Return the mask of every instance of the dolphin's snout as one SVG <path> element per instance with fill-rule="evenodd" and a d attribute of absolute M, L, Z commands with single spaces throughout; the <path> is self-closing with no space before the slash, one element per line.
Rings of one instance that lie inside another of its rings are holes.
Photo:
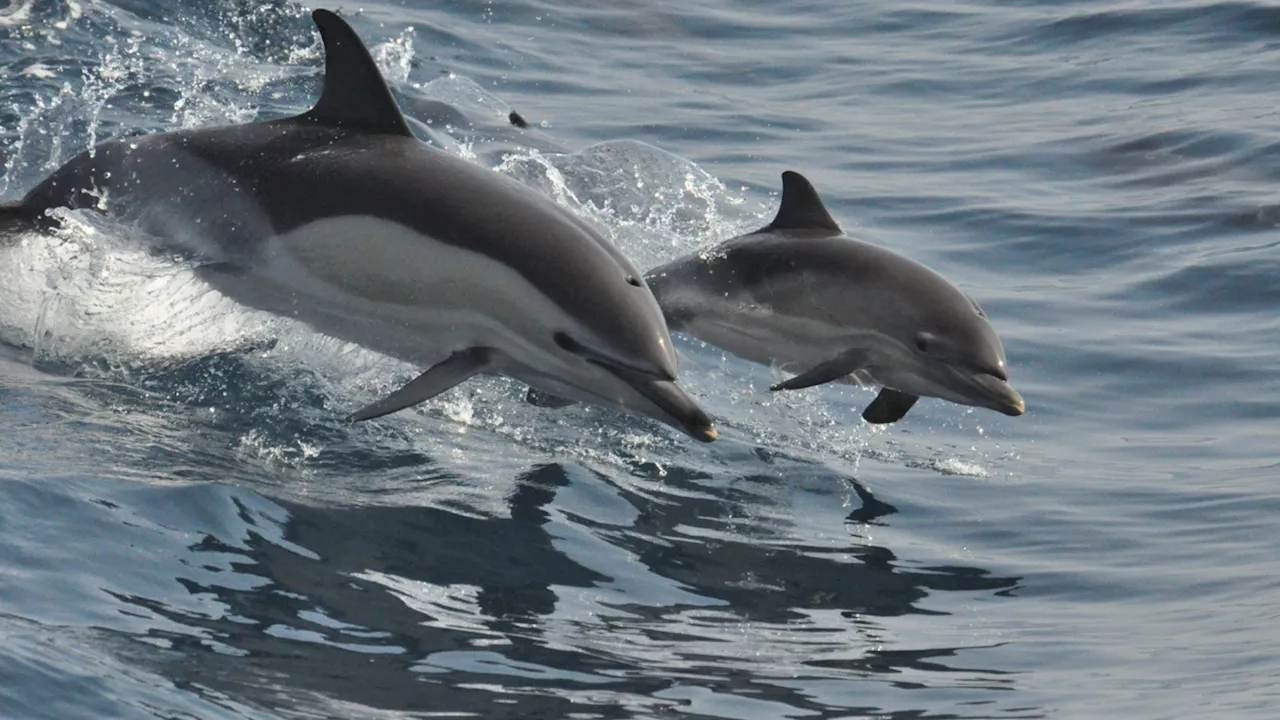
<path fill-rule="evenodd" d="M 1005 414 L 1014 417 L 1024 414 L 1026 408 L 1024 399 L 1015 391 L 1011 390 L 1012 396 L 1010 403 L 999 410 Z"/>
<path fill-rule="evenodd" d="M 659 409 L 666 418 L 659 418 L 681 429 L 687 434 L 696 439 L 705 442 L 715 441 L 718 437 L 718 432 L 710 416 L 675 382 L 635 378 L 629 383 Z"/>
<path fill-rule="evenodd" d="M 647 373 L 641 373 L 629 368 L 596 363 L 624 382 L 650 403 L 659 413 L 646 413 L 679 429 L 696 439 L 706 443 L 718 439 L 718 432 L 711 418 L 685 390 L 676 381 L 657 379 Z"/>
<path fill-rule="evenodd" d="M 1024 399 L 1007 381 L 1007 373 L 996 374 L 987 372 L 976 374 L 975 379 L 984 392 L 987 402 L 983 404 L 992 409 L 1009 416 L 1019 416 L 1024 414 L 1026 408 Z"/>

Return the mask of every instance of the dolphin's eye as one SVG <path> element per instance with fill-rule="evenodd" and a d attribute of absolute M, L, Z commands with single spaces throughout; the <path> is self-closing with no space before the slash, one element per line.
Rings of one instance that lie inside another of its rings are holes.
<path fill-rule="evenodd" d="M 642 287 L 642 283 L 636 276 L 632 275 L 627 275 L 626 281 L 631 285 L 637 287 Z"/>
<path fill-rule="evenodd" d="M 915 341 L 915 345 L 918 350 L 923 353 L 927 353 L 929 350 L 929 339 L 926 335 L 922 334 L 916 337 Z"/>
<path fill-rule="evenodd" d="M 555 344 L 562 349 L 573 354 L 583 354 L 585 350 L 583 346 L 567 334 L 563 332 L 556 332 L 553 337 Z"/>

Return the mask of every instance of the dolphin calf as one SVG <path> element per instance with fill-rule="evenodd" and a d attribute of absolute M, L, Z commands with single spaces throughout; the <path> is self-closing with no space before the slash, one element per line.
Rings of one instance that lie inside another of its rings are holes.
<path fill-rule="evenodd" d="M 780 210 L 769 226 L 652 270 L 646 275 L 672 330 L 684 332 L 748 360 L 797 374 L 770 389 L 799 389 L 833 381 L 880 385 L 882 390 L 862 415 L 870 423 L 892 423 L 902 418 L 922 395 L 1015 415 L 1024 413 L 1025 402 L 1008 383 L 1007 363 L 1002 344 L 979 304 L 935 271 L 891 251 L 847 237 L 831 217 L 811 183 L 799 173 L 784 172 Z"/>
<path fill-rule="evenodd" d="M 718 437 L 711 419 L 676 381 L 676 358 L 662 312 L 641 274 L 621 252 L 584 221 L 521 183 L 415 140 L 376 65 L 352 28 L 334 13 L 317 9 L 312 15 L 325 45 L 325 86 L 315 106 L 294 118 L 113 139 L 71 159 L 14 204 L 0 206 L 0 227 L 33 228 L 56 222 L 48 211 L 55 208 L 96 209 L 195 259 L 202 278 L 239 303 L 297 319 L 320 331 L 428 369 L 404 387 L 350 416 L 353 421 L 370 419 L 420 403 L 480 373 L 509 375 L 550 396 L 586 402 L 656 419 L 705 442 Z"/>

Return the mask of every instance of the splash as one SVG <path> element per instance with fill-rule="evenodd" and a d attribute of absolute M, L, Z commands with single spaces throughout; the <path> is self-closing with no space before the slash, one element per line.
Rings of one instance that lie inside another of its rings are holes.
<path fill-rule="evenodd" d="M 263 340 L 276 320 L 264 314 L 244 311 L 197 278 L 193 269 L 169 258 L 153 255 L 119 235 L 119 230 L 93 214 L 61 213 L 62 227 L 51 237 L 31 233 L 0 253 L 0 262 L 12 270 L 0 298 L 0 341 L 33 348 L 40 360 L 61 361 L 98 355 L 122 355 L 138 360 L 185 357 Z"/>
<path fill-rule="evenodd" d="M 512 107 L 502 99 L 487 90 L 470 78 L 453 72 L 425 83 L 413 86 L 421 97 L 444 103 L 458 112 L 464 120 L 488 121 L 498 125 L 507 125 Z M 466 129 L 456 125 L 452 130 L 461 131 Z"/>
<path fill-rule="evenodd" d="M 941 474 L 980 478 L 990 478 L 990 472 L 983 466 L 977 462 L 969 461 L 960 458 L 953 457 L 937 459 L 929 464 L 929 468 Z"/>
<path fill-rule="evenodd" d="M 375 46 L 371 52 L 372 56 L 388 82 L 392 84 L 401 84 L 407 82 L 413 65 L 414 53 L 413 43 L 415 35 L 413 28 L 409 25 L 397 38 Z"/>
<path fill-rule="evenodd" d="M 8 6 L 0 10 L 0 26 L 21 26 L 26 24 L 30 20 L 31 12 L 36 0 L 13 0 Z"/>
<path fill-rule="evenodd" d="M 728 190 L 719 180 L 686 159 L 638 140 L 617 140 L 595 144 L 576 153 L 544 153 L 537 150 L 508 154 L 495 169 L 547 194 L 562 205 L 596 222 L 640 268 L 655 266 L 709 243 L 717 243 L 744 231 L 760 218 L 749 211 L 744 197 Z"/>

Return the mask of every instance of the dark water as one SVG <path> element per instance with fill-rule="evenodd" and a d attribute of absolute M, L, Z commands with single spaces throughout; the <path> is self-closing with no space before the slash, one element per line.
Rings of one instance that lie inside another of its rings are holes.
<path fill-rule="evenodd" d="M 858 422 L 868 391 L 832 388 L 769 396 L 770 372 L 680 338 L 685 382 L 720 420 L 722 440 L 704 447 L 655 424 L 585 408 L 552 413 L 525 406 L 514 382 L 475 381 L 418 410 L 351 429 L 338 418 L 408 377 L 412 369 L 289 323 L 240 308 L 91 216 L 69 216 L 67 230 L 0 251 L 0 717 L 11 718 L 537 717 L 900 718 L 1275 718 L 1280 699 L 1280 197 L 1279 8 L 1245 2 L 593 2 L 365 2 L 355 19 L 426 139 L 537 186 L 606 229 L 644 267 L 762 224 L 772 211 L 782 169 L 804 171 L 848 230 L 934 266 L 980 300 L 1002 335 L 1029 414 L 1014 419 L 928 400 L 888 430 Z M 318 90 L 319 47 L 302 6 L 223 1 L 19 2 L 0 12 L 0 197 L 13 200 L 67 156 L 120 132 L 246 121 L 301 111 Z M 533 123 L 527 131 L 506 122 L 512 107 Z"/>

